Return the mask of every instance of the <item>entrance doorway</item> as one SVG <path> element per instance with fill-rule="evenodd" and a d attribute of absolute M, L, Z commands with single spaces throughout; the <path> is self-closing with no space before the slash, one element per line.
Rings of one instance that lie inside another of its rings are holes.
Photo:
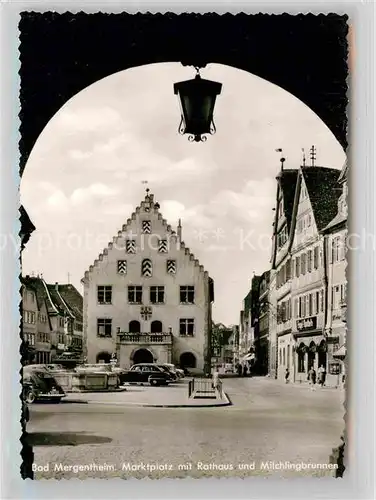
<path fill-rule="evenodd" d="M 313 366 L 314 368 L 316 353 L 316 346 L 313 341 L 312 343 L 311 341 L 308 352 L 308 361 L 307 368 L 308 372 Z"/>
<path fill-rule="evenodd" d="M 146 363 L 153 363 L 154 361 L 152 353 L 147 349 L 139 349 L 134 353 L 133 358 L 133 364 Z"/>
<path fill-rule="evenodd" d="M 326 370 L 327 364 L 327 359 L 326 344 L 324 340 L 320 343 L 318 350 L 318 367 L 319 367 L 323 366 Z"/>
<path fill-rule="evenodd" d="M 187 368 L 196 368 L 196 358 L 193 353 L 187 352 L 180 355 L 180 366 L 182 369 Z"/>

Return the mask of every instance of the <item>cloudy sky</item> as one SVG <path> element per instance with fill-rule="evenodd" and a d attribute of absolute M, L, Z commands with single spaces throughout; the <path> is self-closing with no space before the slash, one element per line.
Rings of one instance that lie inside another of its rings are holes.
<path fill-rule="evenodd" d="M 179 105 L 173 91 L 173 83 L 194 77 L 195 70 L 176 63 L 163 63 L 134 68 L 105 78 L 74 96 L 50 121 L 40 136 L 30 156 L 21 184 L 21 200 L 37 229 L 33 234 L 23 254 L 23 274 L 42 273 L 46 281 L 66 283 L 68 279 L 82 292 L 80 280 L 89 266 L 126 221 L 145 194 L 145 180 L 161 207 L 161 212 L 172 226 L 182 219 L 184 240 L 215 281 L 214 321 L 230 324 L 238 323 L 242 300 L 248 291 L 253 273 L 260 274 L 269 268 L 273 210 L 280 153 L 274 151 L 282 147 L 286 168 L 297 168 L 301 162 L 303 147 L 307 152 L 313 143 L 317 148 L 317 164 L 340 169 L 345 159 L 343 150 L 327 127 L 309 108 L 283 89 L 250 74 L 230 67 L 213 64 L 201 71 L 202 76 L 223 83 L 222 93 L 218 98 L 215 111 L 216 134 L 203 143 L 191 143 L 177 132 L 180 119 Z"/>

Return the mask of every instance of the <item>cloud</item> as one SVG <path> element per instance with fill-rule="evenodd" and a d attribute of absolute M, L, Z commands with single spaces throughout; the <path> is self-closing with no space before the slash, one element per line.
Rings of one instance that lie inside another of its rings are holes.
<path fill-rule="evenodd" d="M 77 109 L 71 109 L 75 107 L 64 106 L 60 111 L 56 117 L 56 126 L 66 130 L 71 133 L 88 132 L 102 130 L 106 130 L 122 123 L 122 118 L 118 111 L 107 106 L 96 107 L 95 105 L 91 105 L 90 107 L 86 108 L 81 107 Z"/>

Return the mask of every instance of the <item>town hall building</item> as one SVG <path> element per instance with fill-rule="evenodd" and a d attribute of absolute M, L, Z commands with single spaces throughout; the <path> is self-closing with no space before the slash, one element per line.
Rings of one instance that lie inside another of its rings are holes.
<path fill-rule="evenodd" d="M 214 298 L 214 282 L 182 240 L 181 220 L 175 232 L 163 217 L 153 196 L 147 188 L 145 198 L 136 209 L 127 222 L 90 267 L 82 280 L 84 287 L 84 348 L 88 363 L 101 363 L 116 359 L 120 367 L 128 368 L 134 364 L 151 362 L 171 363 L 196 373 L 210 372 L 211 356 L 210 347 L 211 343 L 212 305 Z"/>

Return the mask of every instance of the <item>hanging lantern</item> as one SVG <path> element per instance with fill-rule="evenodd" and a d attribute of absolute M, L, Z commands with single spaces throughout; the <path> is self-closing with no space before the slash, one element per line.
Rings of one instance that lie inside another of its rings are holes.
<path fill-rule="evenodd" d="M 216 98 L 221 92 L 222 84 L 213 81 L 202 79 L 199 73 L 199 69 L 196 68 L 197 74 L 195 78 L 190 80 L 179 82 L 174 85 L 174 94 L 178 96 L 181 109 L 181 121 L 179 127 L 179 133 L 183 135 L 188 134 L 188 141 L 203 142 L 208 138 L 203 134 L 214 134 L 216 130 L 213 119 L 213 114 Z"/>

